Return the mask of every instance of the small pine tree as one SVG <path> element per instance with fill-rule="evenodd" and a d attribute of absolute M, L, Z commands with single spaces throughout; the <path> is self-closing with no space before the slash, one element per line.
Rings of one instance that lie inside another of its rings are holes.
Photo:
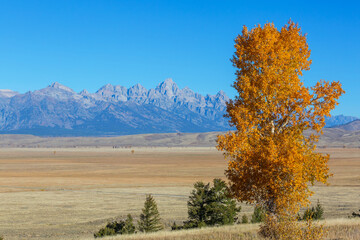
<path fill-rule="evenodd" d="M 146 198 L 142 212 L 140 215 L 140 221 L 138 221 L 139 229 L 140 232 L 155 232 L 163 229 L 163 225 L 161 224 L 161 220 L 160 215 L 157 208 L 157 205 L 154 199 L 151 195 L 147 195 Z"/>
<path fill-rule="evenodd" d="M 241 223 L 244 224 L 248 224 L 249 222 L 247 215 L 244 214 L 242 217 L 242 219 Z"/>
<path fill-rule="evenodd" d="M 260 206 L 255 206 L 253 214 L 252 213 L 251 223 L 256 223 L 263 222 L 265 218 L 265 210 Z"/>
<path fill-rule="evenodd" d="M 324 209 L 320 203 L 318 199 L 317 204 L 318 205 L 316 205 L 314 214 L 313 218 L 314 220 L 318 220 L 323 219 Z"/>
<path fill-rule="evenodd" d="M 124 225 L 121 231 L 121 234 L 134 234 L 135 232 L 135 227 L 133 223 L 133 219 L 130 213 L 129 215 L 128 213 L 127 218 L 124 223 Z"/>
<path fill-rule="evenodd" d="M 318 199 L 316 207 L 307 208 L 304 213 L 303 218 L 302 216 L 301 220 L 308 220 L 310 219 L 315 220 L 319 220 L 323 218 L 324 210 Z"/>

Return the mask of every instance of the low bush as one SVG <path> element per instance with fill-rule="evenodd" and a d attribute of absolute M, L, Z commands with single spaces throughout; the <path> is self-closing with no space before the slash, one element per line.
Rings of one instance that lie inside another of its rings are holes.
<path fill-rule="evenodd" d="M 184 229 L 184 226 L 180 225 L 177 225 L 176 222 L 173 222 L 173 225 L 171 226 L 171 230 L 180 230 Z"/>
<path fill-rule="evenodd" d="M 324 239 L 324 235 L 326 232 L 323 225 L 315 224 L 311 218 L 308 218 L 306 221 L 302 222 L 297 221 L 296 216 L 289 215 L 285 214 L 281 214 L 277 216 L 273 214 L 266 214 L 264 221 L 260 227 L 260 235 L 268 240 L 320 240 Z"/>
<path fill-rule="evenodd" d="M 119 222 L 115 222 L 117 221 L 109 223 L 103 228 L 101 228 L 98 232 L 94 234 L 94 238 L 98 238 L 102 237 L 115 235 L 120 233 L 120 232 L 116 230 L 120 228 L 122 229 L 123 226 L 122 225 L 123 222 L 118 223 Z"/>
<path fill-rule="evenodd" d="M 120 220 L 119 222 L 115 221 L 107 224 L 104 228 L 101 228 L 98 232 L 94 234 L 94 238 L 98 238 L 107 236 L 111 236 L 119 234 L 131 234 L 135 233 L 135 227 L 133 223 L 133 219 L 131 215 L 129 213 L 126 220 Z"/>
<path fill-rule="evenodd" d="M 352 213 L 352 217 L 360 217 L 360 210 L 359 208 L 359 213 L 354 212 Z"/>

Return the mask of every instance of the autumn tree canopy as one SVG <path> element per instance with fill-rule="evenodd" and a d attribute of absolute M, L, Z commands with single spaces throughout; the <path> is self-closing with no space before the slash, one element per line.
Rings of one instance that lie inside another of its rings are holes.
<path fill-rule="evenodd" d="M 300 78 L 305 70 L 309 70 L 311 65 L 310 52 L 306 39 L 299 26 L 291 21 L 280 30 L 276 29 L 272 23 L 257 26 L 250 30 L 244 26 L 242 33 L 235 40 L 236 51 L 231 61 L 236 68 L 237 77 L 233 84 L 238 94 L 235 98 L 227 103 L 227 116 L 231 125 L 237 128 L 233 131 L 218 137 L 218 149 L 223 151 L 229 162 L 226 174 L 231 184 L 231 191 L 237 199 L 244 202 L 261 204 L 270 213 L 293 210 L 308 203 L 308 198 L 312 193 L 307 187 L 316 181 L 326 183 L 330 174 L 327 163 L 330 156 L 315 152 L 318 136 L 325 124 L 324 117 L 330 115 L 330 111 L 338 104 L 337 99 L 344 93 L 339 82 L 330 82 L 321 80 L 312 87 L 306 87 Z M 304 137 L 304 131 L 308 129 L 313 130 L 316 134 Z"/>

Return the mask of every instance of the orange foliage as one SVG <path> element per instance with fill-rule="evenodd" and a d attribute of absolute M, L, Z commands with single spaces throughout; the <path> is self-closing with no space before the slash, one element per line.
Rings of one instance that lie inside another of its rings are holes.
<path fill-rule="evenodd" d="M 330 116 L 330 111 L 338 104 L 337 99 L 344 93 L 339 82 L 329 82 L 321 80 L 313 87 L 305 87 L 300 78 L 303 71 L 310 69 L 310 52 L 306 40 L 306 36 L 301 33 L 300 27 L 291 21 L 279 31 L 270 23 L 249 30 L 244 26 L 242 33 L 235 40 L 236 51 L 232 60 L 233 64 L 237 69 L 236 74 L 237 78 L 233 85 L 238 93 L 234 100 L 230 100 L 227 104 L 227 115 L 230 119 L 230 124 L 236 127 L 236 131 L 217 137 L 218 149 L 223 151 L 229 162 L 226 174 L 231 184 L 231 190 L 237 199 L 244 202 L 262 204 L 269 212 L 276 213 L 283 211 L 296 211 L 298 207 L 306 205 L 312 192 L 307 187 L 316 181 L 326 183 L 329 176 L 329 169 L 327 164 L 329 156 L 315 152 L 318 136 L 313 134 L 308 137 L 303 136 L 305 130 L 310 129 L 321 134 L 325 124 L 324 120 L 325 116 Z"/>

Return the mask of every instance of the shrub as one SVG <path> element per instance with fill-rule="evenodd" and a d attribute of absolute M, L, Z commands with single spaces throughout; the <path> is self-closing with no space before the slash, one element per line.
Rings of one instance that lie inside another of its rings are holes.
<path fill-rule="evenodd" d="M 352 215 L 352 217 L 360 217 L 360 213 L 359 213 L 353 212 Z M 360 212 L 360 208 L 359 211 Z"/>
<path fill-rule="evenodd" d="M 110 236 L 115 235 L 117 234 L 114 228 L 108 227 L 108 224 L 106 227 L 102 228 L 96 233 L 94 234 L 94 238 L 97 238 L 106 236 Z"/>
<path fill-rule="evenodd" d="M 171 226 L 171 230 L 182 230 L 184 227 L 180 225 L 177 225 L 176 222 L 173 222 L 173 225 Z"/>
<path fill-rule="evenodd" d="M 158 213 L 157 205 L 154 199 L 151 195 L 147 195 L 146 198 L 142 212 L 140 215 L 140 220 L 138 223 L 139 227 L 139 231 L 144 232 L 155 232 L 163 229 L 159 212 Z"/>
<path fill-rule="evenodd" d="M 302 231 L 301 239 L 312 240 L 317 240 L 324 239 L 324 236 L 326 232 L 323 225 L 318 226 L 314 226 L 313 223 L 312 219 L 308 219 L 306 222 L 305 226 Z"/>
<path fill-rule="evenodd" d="M 131 215 L 129 214 L 127 217 L 127 219 L 125 221 L 121 220 L 118 222 L 116 221 L 108 223 L 107 224 L 104 228 L 101 228 L 98 232 L 94 234 L 94 237 L 97 238 L 106 236 L 110 236 L 120 234 L 131 234 L 135 233 L 135 227 L 133 224 L 133 219 Z"/>
<path fill-rule="evenodd" d="M 263 219 L 262 220 L 263 222 L 260 227 L 260 232 L 259 232 L 261 236 L 267 239 L 280 240 L 298 240 L 301 235 L 301 232 L 299 226 L 296 221 L 292 221 L 291 217 L 287 216 L 283 216 L 279 217 L 274 214 L 265 214 Z"/>
<path fill-rule="evenodd" d="M 279 240 L 319 240 L 324 239 L 324 229 L 322 225 L 318 226 L 313 224 L 312 218 L 307 219 L 305 223 L 299 223 L 296 218 L 290 215 L 280 215 L 280 217 L 273 214 L 266 214 L 264 219 L 264 223 L 260 227 L 260 235 L 266 239 Z"/>

